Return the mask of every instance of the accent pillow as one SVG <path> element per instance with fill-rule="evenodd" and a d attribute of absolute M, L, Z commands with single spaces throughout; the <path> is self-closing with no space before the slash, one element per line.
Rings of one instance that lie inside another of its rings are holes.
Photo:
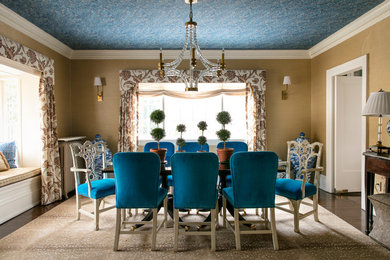
<path fill-rule="evenodd" d="M 0 154 L 0 171 L 5 171 L 9 169 L 10 168 L 4 155 L 1 151 Z"/>
<path fill-rule="evenodd" d="M 10 168 L 17 168 L 16 161 L 16 146 L 15 141 L 10 142 L 0 143 L 0 153 L 1 151 L 4 155 L 8 163 Z"/>

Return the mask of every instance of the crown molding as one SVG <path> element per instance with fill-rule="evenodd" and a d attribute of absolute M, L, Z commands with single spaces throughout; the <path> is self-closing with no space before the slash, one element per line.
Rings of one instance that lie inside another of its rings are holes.
<path fill-rule="evenodd" d="M 72 54 L 72 49 L 63 43 L 41 29 L 30 22 L 13 11 L 2 4 L 0 4 L 0 21 L 4 23 L 26 35 L 44 45 L 64 56 L 70 59 Z"/>
<path fill-rule="evenodd" d="M 308 50 L 311 58 L 313 58 L 319 55 L 332 48 L 345 41 L 366 29 L 371 26 L 377 23 L 390 16 L 390 0 L 387 0 L 361 16 L 347 25 L 328 37 L 323 40 Z"/>
<path fill-rule="evenodd" d="M 139 60 L 151 59 L 158 60 L 160 50 L 74 50 L 70 59 L 141 59 Z M 225 55 L 226 59 L 310 59 L 309 51 L 305 50 L 225 50 Z M 220 59 L 221 55 L 221 50 L 202 50 L 202 54 L 209 59 Z M 163 55 L 164 59 L 176 59 L 181 50 L 163 50 Z M 188 54 L 184 57 L 187 59 L 189 58 Z"/>

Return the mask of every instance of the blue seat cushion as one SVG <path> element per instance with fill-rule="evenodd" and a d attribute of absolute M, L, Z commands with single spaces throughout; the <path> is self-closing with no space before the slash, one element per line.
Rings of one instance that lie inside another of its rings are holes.
<path fill-rule="evenodd" d="M 226 178 L 226 183 L 227 187 L 231 187 L 232 185 L 232 176 L 231 175 L 227 175 Z"/>
<path fill-rule="evenodd" d="M 103 179 L 99 180 L 91 181 L 91 197 L 89 198 L 95 199 L 99 199 L 110 195 L 114 195 L 115 193 L 115 179 Z M 77 188 L 78 194 L 87 197 L 89 197 L 88 192 L 88 183 L 83 183 L 85 184 L 80 184 Z"/>
<path fill-rule="evenodd" d="M 227 187 L 229 188 L 224 188 L 222 191 L 223 195 L 234 208 L 234 201 L 233 188 L 231 187 Z"/>
<path fill-rule="evenodd" d="M 294 200 L 301 200 L 302 198 L 302 191 L 301 189 L 302 181 L 290 179 L 278 179 L 276 180 L 275 193 L 278 195 Z M 316 186 L 310 183 L 305 183 L 305 197 L 309 197 L 315 194 L 316 194 L 317 190 Z"/>
<path fill-rule="evenodd" d="M 163 188 L 159 188 L 158 193 L 158 201 L 157 205 L 160 205 L 161 203 L 167 195 L 168 191 L 167 189 Z"/>
<path fill-rule="evenodd" d="M 173 186 L 173 179 L 172 175 L 168 175 L 167 178 L 167 182 L 168 186 Z"/>

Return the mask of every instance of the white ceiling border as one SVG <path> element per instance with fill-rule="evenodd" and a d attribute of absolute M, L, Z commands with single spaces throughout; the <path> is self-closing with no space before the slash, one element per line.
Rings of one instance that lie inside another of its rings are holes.
<path fill-rule="evenodd" d="M 377 23 L 390 16 L 390 0 L 385 1 L 366 13 L 323 40 L 308 50 L 311 58 L 313 58 L 319 55 L 332 48 L 345 41 L 366 29 L 371 26 Z"/>
<path fill-rule="evenodd" d="M 390 16 L 390 0 L 386 0 L 381 4 L 371 10 L 317 44 L 308 50 L 226 50 L 226 59 L 310 59 L 315 57 L 337 45 L 373 25 Z M 74 50 L 11 10 L 2 4 L 0 4 L 0 21 L 23 33 L 28 36 L 53 50 L 70 59 L 138 59 L 142 60 L 147 59 L 157 59 L 159 50 Z M 203 50 L 204 55 L 210 59 L 216 59 L 220 57 L 221 52 L 217 50 Z M 172 59 L 178 56 L 179 50 L 165 50 L 163 56 L 167 59 Z"/>

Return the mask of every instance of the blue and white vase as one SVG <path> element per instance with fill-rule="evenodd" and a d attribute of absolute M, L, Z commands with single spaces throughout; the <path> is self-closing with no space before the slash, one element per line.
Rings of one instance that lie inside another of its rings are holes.
<path fill-rule="evenodd" d="M 94 170 L 95 178 L 93 179 L 102 179 L 103 177 L 102 170 L 107 164 L 112 162 L 112 153 L 108 147 L 107 146 L 106 142 L 102 139 L 101 138 L 100 134 L 96 134 L 95 139 L 91 141 L 94 145 L 96 142 L 98 147 L 101 152 L 104 148 L 105 150 L 105 161 L 106 165 L 103 166 L 103 155 L 101 154 L 98 155 L 94 162 L 95 167 Z"/>
<path fill-rule="evenodd" d="M 306 137 L 304 132 L 301 132 L 299 137 L 298 137 L 294 140 L 299 143 L 301 143 L 305 140 L 307 140 L 310 144 L 310 138 Z"/>
<path fill-rule="evenodd" d="M 387 132 L 390 137 L 390 119 L 387 123 Z"/>

